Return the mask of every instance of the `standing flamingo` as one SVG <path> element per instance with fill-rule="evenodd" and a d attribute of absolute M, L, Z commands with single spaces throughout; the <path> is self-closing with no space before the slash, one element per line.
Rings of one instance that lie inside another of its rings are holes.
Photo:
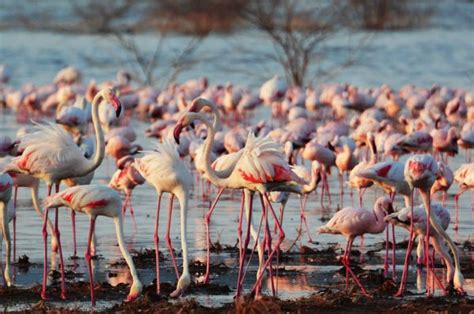
<path fill-rule="evenodd" d="M 93 124 L 96 134 L 96 148 L 92 160 L 87 159 L 76 144 L 71 136 L 63 129 L 59 126 L 52 124 L 36 126 L 36 132 L 30 133 L 23 136 L 19 147 L 24 153 L 20 156 L 13 159 L 11 163 L 6 166 L 4 170 L 5 172 L 9 171 L 28 174 L 46 182 L 48 186 L 48 196 L 51 195 L 52 184 L 55 184 L 58 192 L 61 180 L 73 177 L 81 177 L 86 175 L 95 170 L 102 162 L 104 155 L 105 149 L 103 132 L 98 117 L 98 107 L 101 100 L 104 100 L 109 103 L 115 108 L 117 117 L 121 111 L 121 105 L 117 97 L 110 88 L 105 88 L 96 94 L 93 100 L 92 107 L 92 118 Z M 43 286 L 41 294 L 42 298 L 46 300 L 47 268 L 47 215 L 48 211 L 45 211 L 43 230 L 44 246 L 44 263 Z M 64 300 L 66 296 L 64 281 L 64 267 L 60 237 L 58 230 L 58 209 L 56 209 L 55 230 L 55 236 L 58 241 L 58 246 L 60 258 L 62 284 L 61 285 L 61 296 Z"/>
<path fill-rule="evenodd" d="M 429 227 L 432 235 L 432 243 L 436 251 L 442 256 L 447 268 L 447 280 L 448 286 L 452 286 L 459 291 L 463 291 L 463 279 L 460 271 L 455 269 L 453 265 L 452 259 L 444 244 L 444 241 L 440 234 L 432 227 L 427 226 L 429 222 L 427 218 L 426 212 L 422 206 L 413 207 L 413 219 L 411 207 L 406 207 L 385 217 L 386 221 L 394 225 L 398 225 L 408 230 L 411 228 L 410 224 L 414 222 L 413 230 L 416 236 L 425 237 L 427 227 Z M 433 204 L 432 207 L 433 215 L 443 229 L 444 231 L 448 228 L 450 221 L 449 210 L 438 204 Z M 406 290 L 406 281 L 408 273 L 404 271 L 402 278 L 402 290 Z"/>
<path fill-rule="evenodd" d="M 51 208 L 58 208 L 62 206 L 70 207 L 73 210 L 88 215 L 90 219 L 90 224 L 87 248 L 85 254 L 85 258 L 88 264 L 90 280 L 90 293 L 92 306 L 95 305 L 93 273 L 92 268 L 91 242 L 94 233 L 96 220 L 98 216 L 105 216 L 113 219 L 115 225 L 117 241 L 122 254 L 128 265 L 133 279 L 132 285 L 129 293 L 127 297 L 127 301 L 131 301 L 137 298 L 140 294 L 142 290 L 142 285 L 139 279 L 132 259 L 125 245 L 123 233 L 123 226 L 121 210 L 122 204 L 120 197 L 117 192 L 108 187 L 101 185 L 86 185 L 72 187 L 48 197 L 44 203 L 46 212 Z"/>
<path fill-rule="evenodd" d="M 176 290 L 171 293 L 171 297 L 179 297 L 191 283 L 191 277 L 189 272 L 187 244 L 186 232 L 187 228 L 187 217 L 189 193 L 192 188 L 192 176 L 185 164 L 180 158 L 175 144 L 169 138 L 165 138 L 163 143 L 158 143 L 154 151 L 146 152 L 144 157 L 136 159 L 132 164 L 138 171 L 143 178 L 156 189 L 158 196 L 158 202 L 156 212 L 156 219 L 154 233 L 154 239 L 156 259 L 156 270 L 157 274 L 156 287 L 157 294 L 160 294 L 159 252 L 159 239 L 158 235 L 159 215 L 162 193 L 170 193 L 168 227 L 166 240 L 174 261 L 169 234 L 172 211 L 172 200 L 175 195 L 180 203 L 181 242 L 182 248 L 183 268 L 183 272 L 178 281 Z M 178 274 L 176 262 L 174 260 L 175 270 Z"/>
<path fill-rule="evenodd" d="M 319 233 L 340 234 L 346 237 L 347 241 L 347 245 L 342 260 L 343 265 L 346 267 L 346 290 L 348 287 L 349 273 L 350 273 L 364 295 L 369 295 L 356 276 L 350 268 L 350 254 L 353 241 L 357 236 L 361 236 L 367 233 L 374 234 L 378 234 L 384 231 L 386 227 L 385 216 L 393 212 L 392 202 L 390 198 L 386 197 L 381 197 L 376 201 L 372 212 L 361 208 L 346 207 L 339 211 L 330 219 L 326 225 L 319 228 Z"/>
<path fill-rule="evenodd" d="M 434 158 L 430 155 L 422 154 L 411 156 L 406 162 L 404 171 L 405 179 L 413 190 L 418 187 L 430 224 L 426 225 L 425 242 L 425 256 L 426 272 L 430 273 L 429 244 L 430 234 L 429 236 L 430 225 L 435 229 L 438 234 L 446 241 L 453 254 L 456 268 L 459 273 L 455 275 L 462 279 L 463 277 L 459 270 L 460 268 L 458 252 L 454 243 L 438 223 L 431 213 L 431 206 L 430 191 L 438 175 L 439 171 L 438 165 Z M 414 224 L 412 220 L 410 226 L 410 236 L 407 254 L 405 259 L 404 272 L 407 269 L 409 260 L 409 252 L 413 245 Z M 403 294 L 402 284 L 397 294 L 398 296 Z M 428 280 L 427 282 L 427 294 L 431 296 L 431 292 L 428 288 Z M 413 211 L 413 195 L 412 191 L 411 209 Z M 410 213 L 413 220 L 413 212 L 412 212 Z"/>
<path fill-rule="evenodd" d="M 271 251 L 263 268 L 264 270 L 270 263 L 272 258 L 278 249 L 284 238 L 284 232 L 269 201 L 267 193 L 273 189 L 287 188 L 289 182 L 303 183 L 301 179 L 291 171 L 280 146 L 276 143 L 270 140 L 268 136 L 256 139 L 253 133 L 249 133 L 248 139 L 241 157 L 228 177 L 223 178 L 219 177 L 211 166 L 210 161 L 210 152 L 214 139 L 215 131 L 210 123 L 203 114 L 189 112 L 183 114 L 177 123 L 174 132 L 175 141 L 179 143 L 179 136 L 183 128 L 191 124 L 194 120 L 198 120 L 204 123 L 208 128 L 208 136 L 205 143 L 204 155 L 206 160 L 205 167 L 206 174 L 211 182 L 216 185 L 236 189 L 245 189 L 259 192 L 261 196 L 262 204 L 264 203 L 264 214 L 267 221 L 268 217 L 268 207 L 276 221 L 279 231 L 279 237 L 275 246 Z M 263 277 L 263 271 L 258 277 L 253 290 L 259 293 L 258 288 Z M 265 229 L 266 237 L 269 237 L 269 230 L 267 222 L 266 224 Z"/>

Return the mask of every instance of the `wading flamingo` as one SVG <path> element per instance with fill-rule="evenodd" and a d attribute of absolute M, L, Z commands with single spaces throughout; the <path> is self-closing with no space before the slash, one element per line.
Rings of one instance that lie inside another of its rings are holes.
<path fill-rule="evenodd" d="M 11 163 L 4 168 L 4 172 L 16 172 L 30 175 L 46 182 L 48 186 L 48 196 L 51 195 L 52 184 L 55 184 L 57 193 L 59 190 L 59 184 L 61 180 L 73 177 L 81 177 L 86 175 L 98 168 L 103 159 L 105 149 L 103 132 L 98 117 L 98 106 L 102 99 L 109 103 L 115 108 L 117 117 L 121 111 L 121 105 L 117 97 L 110 88 L 105 88 L 96 94 L 92 103 L 92 120 L 96 135 L 96 147 L 95 152 L 91 160 L 87 159 L 71 137 L 64 129 L 57 125 L 52 124 L 44 125 L 36 125 L 36 132 L 27 134 L 22 137 L 19 149 L 24 151 L 22 155 L 13 159 Z M 43 231 L 44 243 L 44 267 L 43 288 L 41 294 L 42 298 L 46 300 L 47 268 L 47 210 L 45 212 Z M 58 227 L 58 211 L 56 208 L 55 231 L 55 236 L 58 241 L 58 248 L 60 257 L 61 273 L 61 296 L 64 300 L 66 296 L 64 282 L 64 267 L 60 237 L 57 231 Z"/>
<path fill-rule="evenodd" d="M 178 281 L 176 290 L 169 295 L 172 297 L 179 297 L 191 283 L 191 276 L 189 272 L 187 242 L 187 217 L 189 193 L 192 189 L 193 180 L 192 175 L 187 168 L 183 160 L 180 159 L 176 146 L 169 138 L 165 138 L 163 143 L 158 143 L 153 151 L 149 151 L 141 158 L 137 158 L 132 164 L 134 168 L 138 171 L 143 178 L 156 189 L 158 196 L 158 202 L 156 212 L 156 219 L 154 233 L 154 239 L 156 259 L 156 271 L 157 275 L 156 284 L 156 293 L 160 294 L 159 252 L 159 239 L 158 235 L 159 219 L 159 214 L 161 203 L 162 193 L 170 193 L 168 220 L 168 228 L 166 238 L 168 246 L 171 252 L 176 273 L 179 274 L 174 257 L 169 234 L 172 211 L 172 200 L 175 195 L 178 199 L 180 206 L 181 242 L 182 248 L 183 272 Z"/>
<path fill-rule="evenodd" d="M 343 265 L 346 267 L 346 290 L 348 287 L 349 273 L 351 274 L 354 280 L 361 290 L 364 295 L 369 295 L 356 276 L 350 268 L 350 254 L 353 241 L 357 236 L 361 236 L 367 233 L 374 234 L 378 234 L 384 231 L 386 227 L 385 216 L 393 212 L 392 202 L 390 198 L 386 197 L 381 197 L 376 202 L 372 211 L 361 208 L 346 207 L 339 211 L 330 219 L 326 225 L 319 228 L 319 233 L 338 234 L 345 236 L 347 240 L 347 245 L 342 260 Z"/>
<path fill-rule="evenodd" d="M 46 213 L 49 208 L 58 208 L 62 206 L 68 207 L 75 211 L 88 215 L 90 219 L 90 224 L 87 248 L 85 254 L 85 258 L 88 265 L 90 280 L 90 293 L 92 306 L 95 306 L 94 287 L 94 283 L 92 267 L 91 243 L 95 228 L 96 220 L 98 216 L 105 216 L 113 219 L 115 225 L 117 241 L 122 254 L 128 265 L 133 279 L 132 285 L 129 293 L 127 297 L 127 301 L 131 301 L 137 298 L 140 294 L 142 290 L 142 285 L 138 277 L 132 258 L 127 249 L 124 241 L 122 216 L 121 211 L 122 203 L 120 197 L 117 192 L 107 186 L 99 185 L 87 185 L 68 188 L 61 192 L 48 197 L 44 203 Z"/>
<path fill-rule="evenodd" d="M 260 193 L 266 219 L 265 232 L 266 238 L 270 237 L 268 223 L 268 211 L 270 211 L 276 221 L 279 231 L 279 237 L 275 247 L 271 251 L 265 264 L 262 269 L 266 269 L 274 256 L 284 238 L 284 232 L 272 207 L 268 198 L 267 192 L 272 190 L 287 189 L 291 189 L 290 182 L 303 183 L 301 179 L 296 174 L 292 172 L 286 160 L 280 145 L 270 140 L 268 136 L 256 139 L 253 133 L 249 133 L 243 154 L 228 177 L 224 178 L 219 177 L 211 166 L 210 161 L 210 153 L 214 139 L 215 131 L 211 124 L 203 114 L 188 112 L 183 114 L 176 124 L 174 131 L 174 136 L 177 143 L 179 143 L 179 136 L 183 128 L 187 127 L 195 120 L 199 120 L 207 126 L 208 130 L 208 136 L 205 143 L 204 155 L 206 160 L 205 167 L 206 174 L 211 182 L 218 186 L 224 186 L 234 189 L 239 189 L 243 188 L 251 191 L 255 191 Z M 255 285 L 253 291 L 259 293 L 258 288 L 263 277 L 263 271 L 258 277 Z M 271 247 L 271 239 L 269 243 Z"/>
<path fill-rule="evenodd" d="M 429 236 L 430 225 L 434 228 L 439 235 L 446 241 L 453 255 L 456 269 L 456 275 L 463 283 L 463 277 L 460 271 L 460 266 L 457 248 L 451 239 L 438 223 L 431 213 L 431 206 L 430 191 L 435 181 L 439 174 L 439 170 L 438 165 L 434 158 L 430 155 L 424 154 L 418 154 L 410 157 L 406 162 L 404 172 L 405 179 L 412 190 L 411 210 L 413 211 L 413 190 L 418 187 L 430 224 L 426 224 L 425 243 L 425 262 L 427 275 L 430 271 Z M 405 260 L 404 271 L 405 272 L 409 262 L 409 254 L 413 245 L 414 225 L 412 220 L 410 223 L 410 236 L 409 243 Z M 404 293 L 402 284 L 396 295 L 400 296 Z M 431 296 L 431 292 L 428 288 L 428 275 L 427 278 L 427 294 Z M 461 293 L 463 293 L 462 287 L 456 289 Z M 413 221 L 413 214 L 411 211 L 411 217 Z"/>
<path fill-rule="evenodd" d="M 406 207 L 385 217 L 385 220 L 391 224 L 400 226 L 408 230 L 411 228 L 410 223 L 414 223 L 413 229 L 415 238 L 417 236 L 424 237 L 429 223 L 425 210 L 422 205 L 413 208 L 413 219 L 411 212 L 411 207 Z M 443 239 L 431 225 L 430 230 L 432 243 L 436 252 L 441 255 L 447 268 L 446 280 L 449 287 L 462 290 L 463 284 L 463 279 L 460 271 L 455 269 L 452 259 L 444 243 Z M 432 204 L 432 211 L 435 218 L 439 223 L 439 224 L 445 231 L 448 227 L 450 222 L 450 215 L 448 210 L 439 204 Z M 401 289 L 405 292 L 408 272 L 404 271 L 402 275 L 402 285 Z M 417 251 L 419 258 L 421 255 L 421 246 L 420 245 Z"/>

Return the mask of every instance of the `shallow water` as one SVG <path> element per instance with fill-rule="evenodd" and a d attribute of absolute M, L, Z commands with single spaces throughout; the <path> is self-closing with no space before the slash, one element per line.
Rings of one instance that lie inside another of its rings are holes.
<path fill-rule="evenodd" d="M 307 243 L 307 235 L 304 231 L 300 241 L 296 241 L 300 220 L 299 200 L 295 197 L 291 198 L 286 207 L 283 225 L 286 235 L 282 247 L 283 253 L 295 243 L 293 252 L 303 245 L 318 249 L 323 249 L 335 245 L 342 250 L 345 246 L 345 240 L 342 236 L 326 235 L 317 235 L 315 230 L 329 219 L 339 206 L 338 185 L 337 179 L 334 174 L 330 179 L 332 202 L 331 206 L 325 199 L 325 206 L 321 208 L 319 196 L 313 193 L 309 197 L 306 208 L 306 214 L 311 235 L 316 244 Z M 43 253 L 41 231 L 41 220 L 32 209 L 28 189 L 20 189 L 18 200 L 17 227 L 17 255 L 28 255 L 33 265 L 26 270 L 16 272 L 16 284 L 21 287 L 28 287 L 41 282 Z M 308 295 L 326 286 L 337 286 L 343 289 L 343 277 L 334 273 L 343 266 L 336 262 L 325 265 L 310 263 L 302 259 L 294 258 L 279 265 L 287 267 L 286 271 L 278 277 L 278 290 L 280 298 L 293 298 Z M 146 184 L 135 189 L 133 195 L 133 203 L 139 228 L 137 232 L 128 213 L 125 220 L 126 242 L 130 250 L 139 250 L 143 248 L 153 248 L 152 237 L 155 217 L 156 191 Z M 111 219 L 99 217 L 96 226 L 98 242 L 97 253 L 102 257 L 94 263 L 96 281 L 108 281 L 114 285 L 123 282 L 129 282 L 131 278 L 126 268 L 110 265 L 121 258 L 115 239 L 115 230 Z M 237 241 L 237 226 L 240 196 L 240 192 L 225 192 L 211 220 L 212 240 L 224 245 L 234 246 Z M 190 261 L 197 260 L 205 262 L 205 230 L 202 218 L 212 199 L 202 199 L 202 183 L 194 186 L 188 214 L 188 240 Z M 451 209 L 452 219 L 448 232 L 459 244 L 472 239 L 473 228 L 470 196 L 467 192 L 461 199 L 459 213 L 459 231 L 453 231 L 454 211 L 453 195 L 458 189 L 454 186 L 450 189 L 446 207 Z M 213 283 L 227 285 L 234 290 L 237 273 L 238 259 L 234 253 L 212 254 L 212 264 L 223 263 L 231 269 L 219 274 L 212 273 L 211 279 Z M 160 215 L 160 250 L 166 255 L 162 265 L 161 281 L 172 283 L 176 280 L 164 239 L 167 215 L 166 203 L 163 203 Z M 375 256 L 365 256 L 367 269 L 383 269 L 383 234 L 365 236 L 365 252 L 376 249 Z M 69 210 L 60 208 L 60 228 L 65 257 L 72 255 L 72 237 Z M 77 215 L 77 233 L 78 253 L 81 258 L 85 249 L 88 226 L 88 217 Z M 214 306 L 231 301 L 233 293 L 216 296 L 196 295 L 190 294 L 205 305 Z M 175 202 L 171 232 L 171 238 L 176 251 L 180 252 L 180 230 L 178 222 L 179 216 L 178 204 Z M 106 160 L 96 173 L 94 182 L 106 184 L 113 169 L 113 161 Z M 1 115 L 0 133 L 13 136 L 19 126 L 14 123 L 11 114 Z M 82 258 L 75 264 L 73 260 L 67 260 L 66 269 L 72 270 L 81 275 L 74 280 L 88 281 L 87 269 Z M 144 138 L 143 131 L 146 125 L 138 120 L 131 123 L 137 127 L 138 141 L 146 147 L 152 147 L 154 140 Z M 155 277 L 154 267 L 152 262 L 148 267 L 139 269 L 139 274 L 144 284 L 149 284 Z M 415 292 L 423 292 L 424 286 L 423 273 L 416 281 L 416 273 L 413 268 L 410 274 L 410 281 L 419 285 L 410 284 L 408 288 Z M 368 190 L 364 197 L 364 204 L 368 208 L 383 192 L 373 188 Z M 252 287 L 257 267 L 255 257 L 250 265 L 245 284 L 246 291 Z M 405 251 L 400 249 L 397 253 L 397 273 L 401 273 Z M 466 278 L 465 288 L 469 295 L 474 296 L 474 282 L 472 278 Z M 407 240 L 408 231 L 397 228 L 397 241 Z M 454 170 L 462 163 L 463 155 L 450 160 L 450 165 Z M 351 205 L 351 199 L 347 189 L 343 200 L 345 206 Z M 270 294 L 272 289 L 267 279 L 264 284 L 264 293 Z M 260 210 L 259 201 L 255 198 L 255 217 L 259 217 Z M 473 259 L 472 252 L 463 251 L 464 258 Z M 402 198 L 396 198 L 396 207 L 400 207 L 404 204 Z M 44 197 L 46 190 L 42 184 L 39 195 Z M 196 277 L 194 281 L 199 281 L 203 277 Z M 177 265 L 181 265 L 180 256 Z M 356 250 L 359 243 L 356 239 Z"/>

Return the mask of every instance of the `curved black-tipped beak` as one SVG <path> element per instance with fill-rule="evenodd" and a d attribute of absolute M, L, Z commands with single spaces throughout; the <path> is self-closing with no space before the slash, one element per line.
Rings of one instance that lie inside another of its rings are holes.
<path fill-rule="evenodd" d="M 179 140 L 181 132 L 183 127 L 181 123 L 178 123 L 175 127 L 173 131 L 173 134 L 175 141 L 178 145 L 180 144 L 180 140 Z"/>
<path fill-rule="evenodd" d="M 111 97 L 111 102 L 116 111 L 116 116 L 118 119 L 120 115 L 122 110 L 122 106 L 121 103 L 118 98 L 115 95 Z"/>
<path fill-rule="evenodd" d="M 388 210 L 388 214 L 390 214 L 394 213 L 394 209 L 392 203 L 389 203 Z"/>

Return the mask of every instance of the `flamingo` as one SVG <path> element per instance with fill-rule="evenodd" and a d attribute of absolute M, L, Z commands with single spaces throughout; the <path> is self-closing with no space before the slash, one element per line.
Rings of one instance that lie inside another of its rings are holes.
<path fill-rule="evenodd" d="M 174 131 L 174 136 L 177 143 L 179 143 L 179 136 L 183 128 L 191 124 L 194 120 L 198 120 L 204 123 L 208 128 L 208 136 L 205 143 L 205 148 L 204 152 L 206 161 L 205 166 L 206 174 L 211 182 L 218 186 L 224 186 L 234 189 L 244 189 L 260 193 L 266 221 L 268 216 L 268 208 L 276 221 L 279 232 L 279 237 L 275 246 L 269 254 L 264 266 L 260 269 L 266 269 L 274 256 L 285 236 L 284 232 L 269 201 L 267 194 L 270 190 L 277 190 L 281 188 L 290 188 L 287 183 L 292 182 L 303 183 L 301 179 L 295 174 L 291 170 L 279 145 L 271 140 L 267 137 L 257 138 L 250 132 L 243 153 L 228 177 L 222 178 L 218 176 L 210 164 L 210 152 L 214 139 L 215 131 L 211 124 L 203 114 L 191 112 L 183 113 L 176 125 Z M 258 277 L 253 289 L 257 298 L 259 295 L 259 288 L 263 276 L 263 272 L 256 275 Z M 269 229 L 267 223 L 265 229 L 266 237 L 269 237 Z M 238 296 L 240 290 L 241 282 L 238 281 Z M 246 206 L 247 213 L 251 209 Z"/>
<path fill-rule="evenodd" d="M 441 190 L 442 194 L 442 206 L 446 205 L 445 204 L 447 192 L 450 187 L 452 184 L 454 179 L 454 175 L 452 171 L 447 164 L 440 162 L 438 162 L 439 174 L 431 189 L 431 195 L 433 195 Z"/>
<path fill-rule="evenodd" d="M 145 182 L 145 180 L 132 165 L 134 158 L 131 156 L 126 156 L 118 161 L 119 169 L 115 172 L 110 181 L 109 185 L 116 190 L 123 191 L 125 195 L 125 201 L 123 205 L 122 211 L 122 215 L 124 215 L 126 211 L 127 206 L 131 207 L 130 208 L 130 213 L 132 217 L 134 223 L 135 231 L 137 228 L 135 217 L 131 199 L 133 190 L 136 186 L 141 185 Z"/>
<path fill-rule="evenodd" d="M 10 222 L 8 211 L 9 207 L 8 205 L 12 195 L 13 181 L 11 177 L 7 174 L 0 174 L 0 215 L 2 226 L 1 224 L 2 235 L 5 239 L 5 260 L 6 258 L 5 267 L 3 270 L 3 277 L 7 286 L 10 287 L 12 284 L 10 272 L 11 262 L 11 243 L 9 227 L 9 220 Z"/>
<path fill-rule="evenodd" d="M 362 198 L 366 188 L 372 186 L 373 182 L 362 177 L 357 175 L 358 173 L 368 168 L 376 163 L 377 159 L 377 152 L 374 137 L 372 132 L 369 132 L 366 137 L 367 147 L 369 147 L 371 155 L 369 159 L 359 163 L 351 170 L 349 177 L 349 184 L 351 188 L 357 188 L 359 196 L 359 206 L 362 207 Z"/>
<path fill-rule="evenodd" d="M 430 224 L 427 223 L 425 237 L 425 261 L 427 274 L 430 272 L 429 247 L 429 242 L 430 236 L 429 231 L 431 225 L 435 230 L 447 243 L 454 257 L 455 265 L 459 272 L 460 273 L 455 275 L 462 279 L 462 275 L 459 270 L 460 268 L 458 252 L 454 243 L 431 214 L 431 208 L 430 191 L 439 173 L 438 165 L 431 155 L 423 154 L 418 154 L 410 157 L 406 162 L 404 172 L 405 179 L 412 190 L 411 210 L 413 210 L 413 192 L 414 188 L 418 188 L 426 211 L 429 218 Z M 405 259 L 404 272 L 408 266 L 409 258 L 409 253 L 413 245 L 412 239 L 414 234 L 414 225 L 412 220 L 410 226 L 410 236 L 407 254 Z M 402 284 L 396 295 L 399 296 L 403 294 Z M 431 292 L 428 288 L 428 280 L 427 282 L 427 294 L 431 296 Z M 413 220 L 413 214 L 411 211 L 411 216 Z"/>
<path fill-rule="evenodd" d="M 92 268 L 91 242 L 94 233 L 96 220 L 98 216 L 105 216 L 113 219 L 115 225 L 117 241 L 122 254 L 130 269 L 133 281 L 129 293 L 127 297 L 127 301 L 133 301 L 139 296 L 142 290 L 142 285 L 137 273 L 132 259 L 125 245 L 123 231 L 123 224 L 121 212 L 122 203 L 120 197 L 117 192 L 106 186 L 93 184 L 68 188 L 61 192 L 48 197 L 44 202 L 44 206 L 47 213 L 49 208 L 58 208 L 62 206 L 68 207 L 75 211 L 88 215 L 90 219 L 90 224 L 87 248 L 85 254 L 85 258 L 88 265 L 90 280 L 90 293 L 92 306 L 95 306 L 94 287 L 94 282 Z"/>
<path fill-rule="evenodd" d="M 458 208 L 459 199 L 461 195 L 469 189 L 474 189 L 474 163 L 470 163 L 468 164 L 464 164 L 454 172 L 454 181 L 458 184 L 460 188 L 459 192 L 455 195 L 455 198 L 456 208 Z M 474 206 L 473 209 L 474 211 Z"/>
<path fill-rule="evenodd" d="M 446 280 L 449 286 L 452 286 L 456 289 L 463 290 L 463 278 L 460 271 L 453 266 L 453 262 L 451 257 L 445 246 L 443 239 L 432 226 L 429 226 L 426 213 L 422 205 L 413 208 L 413 215 L 412 212 L 411 207 L 406 207 L 385 217 L 385 220 L 391 224 L 400 226 L 408 230 L 412 227 L 409 225 L 413 222 L 414 226 L 413 227 L 414 236 L 424 237 L 427 228 L 430 228 L 431 238 L 434 249 L 442 256 L 447 268 Z M 432 211 L 435 218 L 439 223 L 439 224 L 445 231 L 448 227 L 450 222 L 450 215 L 448 210 L 439 204 L 432 204 Z M 406 281 L 408 273 L 404 270 L 402 277 L 402 290 L 406 290 Z"/>
<path fill-rule="evenodd" d="M 177 266 L 173 256 L 169 231 L 171 222 L 172 208 L 172 200 L 175 195 L 180 203 L 181 240 L 183 263 L 183 272 L 179 278 L 176 289 L 169 295 L 172 297 L 179 297 L 191 283 L 191 277 L 189 272 L 187 242 L 186 232 L 187 228 L 187 217 L 189 193 L 192 188 L 192 176 L 185 164 L 180 158 L 175 144 L 169 138 L 165 138 L 163 142 L 157 144 L 154 151 L 146 152 L 144 156 L 135 160 L 132 164 L 144 179 L 156 189 L 158 196 L 158 202 L 156 212 L 156 219 L 154 233 L 154 239 L 156 259 L 156 271 L 157 275 L 156 286 L 156 293 L 160 294 L 159 252 L 159 239 L 158 235 L 159 215 L 162 193 L 170 193 L 169 208 L 168 227 L 166 239 L 169 248 L 171 252 L 176 273 L 178 274 Z"/>
<path fill-rule="evenodd" d="M 320 227 L 318 230 L 319 233 L 340 234 L 346 237 L 347 241 L 345 252 L 342 258 L 342 262 L 346 269 L 346 290 L 348 287 L 349 273 L 351 274 L 354 280 L 361 290 L 363 294 L 369 296 L 367 292 L 351 269 L 350 266 L 350 254 L 353 241 L 357 236 L 361 236 L 367 233 L 374 234 L 378 234 L 384 231 L 386 227 L 385 216 L 393 212 L 392 202 L 390 198 L 386 197 L 381 197 L 375 202 L 372 212 L 362 208 L 346 207 L 335 213 L 325 226 Z"/>
<path fill-rule="evenodd" d="M 59 184 L 61 180 L 73 177 L 81 177 L 86 175 L 95 170 L 101 163 L 103 159 L 105 150 L 104 137 L 98 117 L 98 108 L 100 100 L 104 100 L 115 108 L 117 117 L 121 111 L 121 105 L 117 97 L 110 88 L 105 88 L 96 94 L 92 103 L 92 118 L 96 136 L 96 147 L 94 155 L 91 160 L 87 159 L 76 144 L 73 139 L 65 130 L 58 126 L 53 124 L 41 125 L 36 125 L 36 132 L 24 135 L 19 146 L 23 153 L 21 156 L 15 158 L 4 168 L 4 172 L 16 172 L 30 175 L 46 182 L 48 186 L 48 196 L 51 195 L 52 184 L 56 184 L 56 190 L 59 190 Z M 44 248 L 44 263 L 43 286 L 41 294 L 42 299 L 46 299 L 47 269 L 47 232 L 46 227 L 48 211 L 45 211 L 43 230 Z M 58 241 L 58 247 L 61 264 L 61 297 L 66 300 L 66 295 L 64 281 L 64 267 L 60 237 L 58 231 L 58 210 L 56 209 L 55 229 L 54 233 Z"/>

